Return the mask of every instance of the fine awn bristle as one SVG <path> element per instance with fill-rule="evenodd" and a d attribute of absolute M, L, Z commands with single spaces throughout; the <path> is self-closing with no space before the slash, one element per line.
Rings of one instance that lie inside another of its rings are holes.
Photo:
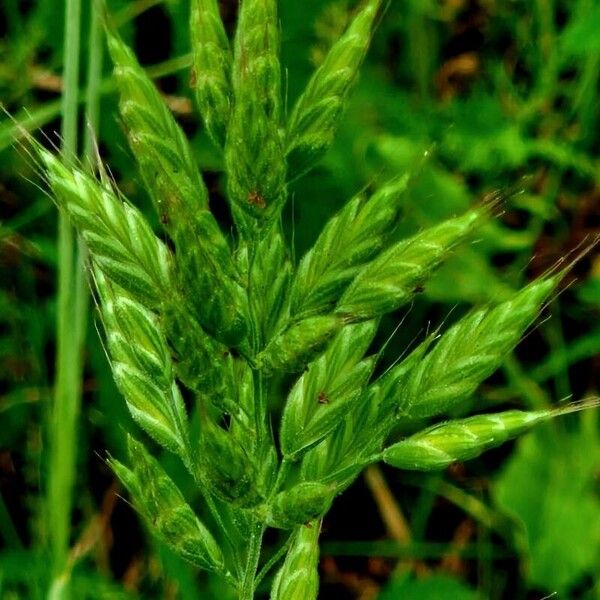
<path fill-rule="evenodd" d="M 315 600 L 318 594 L 319 525 L 337 495 L 350 485 L 368 464 L 380 460 L 398 468 L 414 470 L 442 469 L 454 462 L 470 459 L 546 420 L 595 403 L 528 413 L 517 411 L 459 419 L 419 429 L 421 421 L 466 407 L 482 382 L 499 368 L 551 298 L 567 270 L 562 264 L 501 301 L 474 308 L 449 328 L 442 327 L 399 356 L 381 375 L 377 365 L 387 346 L 375 347 L 381 317 L 408 304 L 441 264 L 495 216 L 495 200 L 399 240 L 396 230 L 411 173 L 400 173 L 372 193 L 357 193 L 324 226 L 314 245 L 297 264 L 281 220 L 289 183 L 313 167 L 329 147 L 372 36 L 382 1 L 363 0 L 345 33 L 333 45 L 285 120 L 281 87 L 280 32 L 276 0 L 242 0 L 235 38 L 229 41 L 216 0 L 193 0 L 190 20 L 193 64 L 191 81 L 205 129 L 224 159 L 224 186 L 234 225 L 226 236 L 211 210 L 208 191 L 189 142 L 152 81 L 115 31 L 106 31 L 120 98 L 120 112 L 132 152 L 170 244 L 162 242 L 140 211 L 120 196 L 114 187 L 32 143 L 32 160 L 42 167 L 53 199 L 69 217 L 88 250 L 91 275 L 114 379 L 136 424 L 148 437 L 180 459 L 211 517 L 204 526 L 175 483 L 140 442 L 129 439 L 129 461 L 109 460 L 151 533 L 186 561 L 217 574 L 234 587 L 240 600 L 251 600 L 261 579 L 288 550 L 272 585 L 271 600 Z M 262 539 L 268 527 L 292 530 L 291 537 L 260 573 Z M 401 440 L 407 422 L 416 433 Z"/>

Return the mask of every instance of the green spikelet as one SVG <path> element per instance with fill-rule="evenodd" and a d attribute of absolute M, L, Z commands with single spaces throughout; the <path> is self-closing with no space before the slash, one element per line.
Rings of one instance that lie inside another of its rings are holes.
<path fill-rule="evenodd" d="M 273 335 L 287 306 L 292 268 L 284 238 L 278 227 L 273 227 L 257 244 L 249 275 L 249 288 L 251 292 L 253 315 L 260 325 L 260 334 L 261 340 L 269 340 Z"/>
<path fill-rule="evenodd" d="M 274 579 L 270 596 L 270 600 L 316 600 L 319 586 L 318 570 L 319 548 L 318 541 L 320 530 L 320 522 L 314 522 L 309 525 L 299 527 L 296 531 L 283 565 Z"/>
<path fill-rule="evenodd" d="M 129 492 L 137 509 L 146 521 L 152 533 L 183 559 L 199 567 L 224 574 L 224 560 L 219 546 L 207 528 L 201 523 L 176 486 L 159 464 L 146 450 L 141 443 L 129 438 L 129 454 L 132 467 L 130 469 L 114 459 L 109 460 L 110 465 Z"/>
<path fill-rule="evenodd" d="M 224 148 L 226 131 L 231 109 L 231 71 L 232 55 L 229 42 L 219 12 L 217 0 L 193 0 L 190 19 L 193 56 L 192 85 L 195 91 L 197 103 L 207 131 L 214 143 L 220 148 Z"/>
<path fill-rule="evenodd" d="M 125 400 L 134 420 L 152 437 L 160 444 L 183 457 L 187 457 L 187 418 L 184 405 L 173 376 L 173 370 L 168 347 L 158 324 L 156 315 L 126 295 L 116 286 L 112 284 L 96 268 L 94 280 L 101 300 L 102 316 L 114 379 Z"/>
<path fill-rule="evenodd" d="M 244 0 L 241 5 L 235 43 L 233 71 L 234 106 L 227 133 L 225 160 L 228 177 L 228 191 L 234 217 L 241 232 L 246 238 L 253 238 L 265 224 L 272 223 L 279 215 L 286 198 L 286 167 L 279 127 L 281 108 L 281 75 L 279 61 L 279 33 L 275 0 Z"/>
<path fill-rule="evenodd" d="M 416 289 L 450 253 L 457 244 L 467 238 L 482 221 L 487 213 L 486 209 L 475 209 L 458 218 L 451 219 L 432 227 L 413 237 L 396 244 L 381 254 L 361 271 L 340 299 L 336 312 L 349 320 L 357 320 L 368 319 L 397 309 L 409 301 Z"/>
<path fill-rule="evenodd" d="M 328 343 L 342 327 L 342 320 L 334 316 L 325 316 L 308 318 L 292 325 L 272 340 L 267 346 L 256 358 L 257 366 L 267 374 L 278 371 L 289 372 L 296 372 L 301 370 L 321 353 Z"/>
<path fill-rule="evenodd" d="M 147 189 L 151 195 L 162 221 L 170 223 L 175 228 L 192 213 L 208 207 L 208 196 L 184 133 L 178 125 L 153 83 L 139 64 L 134 54 L 114 32 L 108 32 L 107 37 L 110 54 L 115 66 L 114 73 L 120 93 L 120 111 L 127 129 L 128 140 L 138 163 Z"/>
<path fill-rule="evenodd" d="M 176 373 L 181 382 L 189 389 L 198 393 L 222 411 L 231 414 L 237 414 L 238 408 L 233 400 L 231 355 L 228 348 L 207 334 L 197 322 L 189 305 L 179 298 L 174 298 L 163 306 L 162 321 L 171 350 Z"/>
<path fill-rule="evenodd" d="M 269 516 L 267 521 L 270 526 L 283 529 L 292 529 L 300 525 L 304 525 L 324 515 L 330 508 L 333 498 L 332 488 L 318 482 L 302 482 L 287 490 L 281 492 L 276 495 L 272 502 Z"/>
<path fill-rule="evenodd" d="M 321 443 L 308 450 L 301 460 L 301 477 L 307 480 L 318 480 L 334 485 L 338 493 L 346 488 L 360 472 L 373 454 L 380 452 L 386 439 L 397 423 L 397 401 L 395 397 L 389 399 L 385 392 L 393 381 L 397 386 L 406 379 L 408 375 L 422 359 L 427 349 L 427 343 L 422 343 L 382 379 L 375 381 L 360 395 L 358 400 L 338 424 L 334 432 Z"/>
<path fill-rule="evenodd" d="M 176 239 L 177 279 L 178 286 L 187 301 L 194 309 L 202 326 L 218 340 L 228 346 L 243 347 L 248 333 L 248 303 L 246 291 L 242 285 L 228 248 L 216 223 L 210 213 L 204 211 L 192 216 L 187 220 L 195 231 L 194 237 L 190 243 L 186 242 L 187 236 L 183 236 L 179 242 Z"/>
<path fill-rule="evenodd" d="M 249 449 L 243 448 L 236 438 L 229 432 L 214 424 L 208 419 L 204 419 L 197 456 L 200 479 L 206 482 L 211 492 L 223 500 L 244 507 L 253 507 L 261 502 L 262 496 L 258 489 L 258 471 L 254 462 L 249 454 Z"/>
<path fill-rule="evenodd" d="M 461 320 L 444 334 L 435 346 L 413 370 L 404 385 L 396 391 L 402 412 L 414 418 L 427 417 L 447 412 L 473 394 L 479 384 L 496 370 L 538 314 L 543 304 L 559 282 L 560 274 L 533 283 L 506 301 L 497 306 L 474 311 Z"/>
<path fill-rule="evenodd" d="M 290 116 L 287 126 L 286 150 L 291 179 L 311 169 L 327 150 L 333 141 L 338 121 L 350 92 L 357 78 L 359 69 L 366 54 L 372 33 L 374 23 L 382 0 L 367 0 L 345 33 L 331 48 L 324 61 L 311 78 L 305 90 L 298 100 Z"/>
<path fill-rule="evenodd" d="M 312 363 L 292 389 L 285 404 L 280 431 L 281 451 L 286 458 L 295 459 L 297 454 L 318 442 L 332 432 L 345 417 L 351 413 L 371 374 L 374 367 L 374 359 L 361 360 L 375 334 L 378 323 L 372 321 L 345 327 L 336 337 L 321 357 Z"/>
<path fill-rule="evenodd" d="M 475 458 L 487 450 L 495 447 L 527 431 L 539 423 L 550 419 L 557 415 L 557 411 L 548 410 L 544 411 L 528 412 L 514 410 L 496 414 L 482 415 L 435 425 L 387 448 L 383 453 L 383 460 L 387 463 L 401 469 L 426 471 L 443 469 L 453 463 Z"/>
<path fill-rule="evenodd" d="M 140 212 L 128 203 L 122 201 L 108 185 L 102 184 L 78 168 L 64 165 L 53 155 L 40 147 L 36 147 L 46 169 L 47 178 L 53 195 L 62 209 L 66 211 L 88 247 L 96 265 L 109 279 L 119 285 L 139 301 L 148 306 L 157 306 L 170 286 L 170 258 L 168 249 L 155 235 Z"/>
<path fill-rule="evenodd" d="M 247 331 L 247 310 L 245 294 L 238 281 L 238 276 L 234 267 L 228 243 L 208 208 L 208 195 L 184 134 L 165 105 L 155 87 L 138 63 L 132 51 L 114 34 L 108 34 L 109 49 L 115 66 L 115 76 L 121 92 L 120 110 L 126 125 L 129 142 L 139 164 L 145 184 L 153 199 L 157 210 L 176 246 L 179 287 L 196 309 L 202 325 L 225 344 L 237 346 L 242 343 Z"/>
<path fill-rule="evenodd" d="M 304 257 L 300 263 L 294 280 L 291 303 L 291 314 L 301 316 L 311 316 L 332 310 L 342 294 L 364 265 L 371 260 L 384 248 L 390 233 L 397 223 L 400 209 L 400 200 L 408 184 L 409 176 L 402 176 L 387 183 L 368 199 L 362 194 L 354 198 L 327 223 L 312 249 Z"/>

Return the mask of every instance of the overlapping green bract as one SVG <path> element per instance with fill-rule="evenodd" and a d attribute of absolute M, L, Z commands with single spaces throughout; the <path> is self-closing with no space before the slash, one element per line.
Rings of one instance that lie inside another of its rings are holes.
<path fill-rule="evenodd" d="M 408 183 L 408 176 L 404 175 L 387 183 L 368 198 L 362 193 L 350 201 L 327 223 L 312 249 L 303 257 L 298 267 L 292 288 L 290 313 L 295 316 L 312 316 L 331 310 L 336 302 L 364 265 L 377 255 L 384 247 L 397 222 L 401 207 L 400 202 Z"/>
<path fill-rule="evenodd" d="M 475 209 L 458 218 L 450 219 L 411 238 L 398 243 L 382 253 L 362 270 L 354 279 L 337 304 L 336 312 L 352 320 L 369 319 L 396 309 L 408 302 L 420 285 L 450 253 L 456 245 L 467 238 L 475 229 L 485 214 L 485 210 Z"/>
<path fill-rule="evenodd" d="M 318 571 L 318 562 L 319 552 L 318 539 L 320 531 L 320 523 L 316 522 L 305 526 L 299 527 L 296 531 L 282 567 L 275 577 L 272 588 L 270 600 L 316 600 L 319 586 Z"/>
<path fill-rule="evenodd" d="M 468 460 L 476 457 L 489 449 L 500 445 L 506 441 L 519 435 L 538 424 L 555 416 L 551 410 L 533 412 L 511 411 L 496 414 L 482 415 L 435 425 L 385 449 L 382 456 L 385 462 L 398 468 L 413 470 L 431 470 L 442 469 L 455 462 Z"/>
<path fill-rule="evenodd" d="M 201 523 L 183 497 L 177 487 L 160 465 L 147 451 L 142 444 L 129 437 L 129 457 L 132 465 L 129 469 L 113 458 L 109 462 L 133 498 L 137 509 L 141 514 L 154 535 L 183 558 L 201 568 L 224 573 L 224 558 L 219 546 L 207 528 Z"/>
<path fill-rule="evenodd" d="M 208 133 L 215 144 L 220 148 L 224 148 L 227 127 L 232 106 L 231 73 L 232 53 L 225 29 L 221 19 L 217 0 L 193 0 L 190 21 L 193 55 L 192 86 L 195 91 L 198 107 Z"/>
<path fill-rule="evenodd" d="M 95 281 L 102 308 L 102 316 L 113 375 L 119 389 L 123 395 L 134 420 L 156 441 L 183 457 L 187 457 L 187 417 L 181 396 L 174 378 L 172 361 L 165 338 L 159 326 L 156 315 L 128 296 L 115 284 L 106 279 L 100 271 L 96 270 Z"/>
<path fill-rule="evenodd" d="M 432 416 L 449 411 L 471 396 L 479 384 L 496 370 L 538 314 L 543 305 L 560 280 L 560 274 L 533 283 L 506 301 L 496 306 L 474 311 L 462 319 L 442 336 L 435 346 L 411 372 L 408 379 L 393 391 L 401 400 L 401 411 L 415 418 Z"/>
<path fill-rule="evenodd" d="M 301 376 L 292 389 L 286 401 L 280 429 L 281 450 L 285 457 L 294 458 L 297 454 L 320 441 L 335 429 L 348 413 L 352 412 L 355 404 L 362 400 L 361 395 L 372 373 L 375 363 L 374 359 L 362 359 L 374 336 L 378 325 L 376 320 L 345 327 L 332 342 L 326 352 L 320 358 L 313 362 L 306 373 Z"/>
<path fill-rule="evenodd" d="M 247 334 L 247 302 L 231 257 L 228 243 L 208 207 L 208 195 L 186 138 L 155 87 L 138 63 L 132 51 L 113 33 L 107 37 L 115 68 L 115 74 L 120 91 L 120 111 L 127 128 L 128 140 L 139 165 L 142 176 L 162 222 L 174 241 L 178 257 L 175 282 L 197 311 L 199 322 L 224 343 L 236 346 L 242 344 Z"/>
<path fill-rule="evenodd" d="M 287 556 L 273 583 L 271 600 L 316 599 L 319 523 L 337 494 L 351 484 L 365 466 L 379 459 L 404 469 L 438 469 L 472 457 L 542 421 L 567 411 L 511 412 L 452 421 L 418 430 L 421 420 L 448 413 L 460 406 L 505 359 L 558 285 L 562 273 L 544 277 L 498 304 L 473 310 L 444 333 L 434 332 L 379 376 L 377 364 L 385 348 L 371 352 L 381 316 L 403 307 L 424 285 L 435 269 L 492 217 L 489 202 L 401 240 L 392 240 L 410 175 L 402 174 L 370 193 L 356 195 L 324 227 L 315 244 L 296 265 L 280 219 L 289 180 L 308 170 L 330 145 L 338 119 L 365 54 L 381 1 L 364 0 L 346 33 L 334 45 L 286 120 L 282 109 L 279 25 L 276 0 L 243 0 L 232 52 L 215 0 L 192 1 L 193 85 L 207 132 L 224 154 L 227 197 L 236 228 L 229 240 L 210 210 L 207 189 L 183 132 L 134 55 L 113 30 L 107 35 L 120 95 L 120 108 L 133 154 L 173 249 L 162 243 L 143 216 L 109 186 L 35 145 L 53 195 L 86 243 L 113 375 L 135 421 L 153 440 L 179 456 L 213 514 L 214 536 L 198 519 L 174 483 L 140 443 L 129 440 L 130 467 L 110 461 L 154 535 L 181 556 L 199 567 L 214 570 L 236 586 L 241 599 L 250 600 L 255 590 L 261 538 L 267 526 L 293 530 Z M 388 446 L 407 423 L 416 434 Z"/>
<path fill-rule="evenodd" d="M 171 284 L 170 261 L 169 252 L 162 242 L 157 238 L 141 213 L 127 202 L 123 202 L 107 184 L 101 184 L 81 169 L 62 164 L 58 158 L 40 147 L 38 151 L 46 171 L 47 180 L 53 195 L 62 210 L 67 213 L 93 255 L 95 263 L 104 274 L 134 297 L 146 305 L 152 306 L 160 303 Z"/>
<path fill-rule="evenodd" d="M 279 129 L 281 116 L 281 72 L 279 60 L 279 25 L 277 21 L 277 0 L 245 0 L 241 5 L 235 41 L 232 76 L 234 104 L 228 128 L 225 149 L 225 159 L 228 181 L 228 190 L 234 218 L 241 234 L 247 238 L 253 238 L 277 219 L 286 199 L 286 168 L 283 145 Z"/>
<path fill-rule="evenodd" d="M 287 126 L 286 149 L 291 178 L 308 171 L 321 158 L 333 141 L 339 118 L 350 91 L 357 78 L 359 69 L 366 54 L 377 14 L 382 0 L 366 0 L 355 18 L 343 36 L 332 46 L 323 63 L 314 74 L 293 109 Z"/>

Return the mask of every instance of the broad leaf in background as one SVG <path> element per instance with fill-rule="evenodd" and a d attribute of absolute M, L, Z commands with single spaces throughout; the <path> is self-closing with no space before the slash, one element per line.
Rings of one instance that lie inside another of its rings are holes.
<path fill-rule="evenodd" d="M 481 596 L 474 590 L 469 588 L 458 580 L 446 575 L 434 575 L 423 579 L 415 579 L 411 577 L 405 577 L 392 580 L 382 591 L 378 596 L 377 600 L 457 600 L 482 600 Z"/>
<path fill-rule="evenodd" d="M 594 573 L 599 558 L 600 538 L 600 501 L 594 492 L 600 455 L 598 436 L 583 429 L 570 432 L 561 431 L 548 425 L 521 440 L 493 488 L 493 494 L 498 507 L 521 523 L 529 546 L 528 564 L 525 569 L 525 575 L 530 586 L 554 592 L 564 593 L 589 573 Z"/>

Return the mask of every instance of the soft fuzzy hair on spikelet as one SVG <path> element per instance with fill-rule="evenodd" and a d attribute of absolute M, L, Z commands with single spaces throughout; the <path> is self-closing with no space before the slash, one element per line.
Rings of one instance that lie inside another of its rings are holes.
<path fill-rule="evenodd" d="M 289 489 L 280 492 L 275 496 L 270 505 L 270 510 L 267 521 L 270 526 L 283 529 L 292 529 L 300 525 L 304 525 L 322 517 L 329 510 L 334 496 L 332 488 L 319 482 L 304 481 L 293 486 Z"/>
<path fill-rule="evenodd" d="M 189 389 L 200 394 L 202 399 L 207 399 L 216 407 L 235 415 L 236 411 L 232 401 L 233 393 L 232 388 L 230 359 L 228 348 L 206 333 L 193 316 L 193 308 L 180 296 L 175 296 L 164 303 L 161 312 L 161 323 L 167 337 L 172 354 L 176 373 L 180 381 Z"/>
<path fill-rule="evenodd" d="M 103 326 L 105 330 L 110 362 L 115 382 L 123 395 L 133 419 L 157 442 L 185 458 L 188 450 L 187 416 L 183 402 L 173 374 L 173 367 L 167 343 L 159 326 L 157 316 L 107 280 L 99 269 L 94 269 L 94 279 L 100 300 Z"/>
<path fill-rule="evenodd" d="M 195 92 L 198 107 L 207 131 L 214 143 L 220 148 L 224 148 L 227 126 L 230 116 L 232 101 L 231 76 L 232 54 L 230 46 L 219 11 L 217 0 L 193 0 L 190 21 L 193 53 L 192 86 Z"/>
<path fill-rule="evenodd" d="M 314 245 L 301 260 L 295 275 L 291 295 L 291 314 L 295 316 L 312 316 L 331 310 L 342 294 L 363 266 L 377 255 L 386 245 L 390 233 L 397 223 L 400 210 L 400 201 L 408 183 L 408 176 L 402 176 L 387 183 L 368 198 L 361 194 L 352 199 L 332 218 L 326 224 Z"/>
<path fill-rule="evenodd" d="M 358 76 L 358 72 L 368 48 L 377 14 L 382 0 L 367 0 L 363 5 L 343 36 L 332 46 L 324 61 L 311 78 L 305 90 L 295 104 L 287 124 L 286 151 L 291 179 L 310 170 L 323 155 L 333 141 L 338 121 L 350 92 Z"/>
<path fill-rule="evenodd" d="M 272 586 L 270 600 L 316 600 L 319 586 L 318 570 L 319 548 L 318 541 L 320 530 L 320 521 L 301 526 L 296 530 L 282 567 L 275 576 Z"/>
<path fill-rule="evenodd" d="M 107 184 L 101 183 L 77 167 L 64 165 L 57 157 L 40 147 L 35 147 L 46 169 L 46 177 L 52 193 L 62 210 L 66 212 L 92 254 L 96 265 L 108 279 L 118 284 L 142 304 L 152 307 L 159 305 L 171 284 L 171 258 L 168 249 L 155 235 L 139 210 L 121 200 Z"/>
<path fill-rule="evenodd" d="M 253 314 L 258 322 L 261 348 L 271 339 L 277 330 L 281 320 L 287 313 L 290 282 L 292 274 L 292 267 L 287 246 L 280 227 L 274 226 L 257 244 L 254 259 L 250 267 L 248 288 L 252 291 L 251 298 Z M 246 251 L 245 262 L 249 259 Z"/>
<path fill-rule="evenodd" d="M 534 282 L 506 301 L 496 306 L 473 311 L 444 333 L 434 347 L 413 370 L 407 380 L 396 391 L 401 411 L 413 418 L 428 417 L 446 412 L 459 405 L 475 391 L 479 384 L 496 370 L 537 316 L 541 308 L 560 281 L 561 274 Z"/>
<path fill-rule="evenodd" d="M 241 4 L 235 42 L 232 80 L 234 93 L 234 105 L 227 133 L 225 160 L 228 177 L 228 193 L 233 215 L 239 230 L 245 238 L 255 238 L 258 232 L 278 218 L 286 199 L 286 168 L 282 143 L 279 131 L 279 124 L 281 109 L 281 75 L 279 61 L 279 33 L 277 19 L 277 4 L 275 0 L 244 0 Z"/>
<path fill-rule="evenodd" d="M 183 559 L 201 568 L 225 574 L 223 555 L 216 541 L 210 532 L 199 520 L 174 483 L 156 460 L 150 455 L 142 444 L 129 437 L 128 444 L 131 469 L 126 467 L 118 461 L 113 459 L 108 460 L 110 465 L 128 490 L 135 503 L 135 507 L 143 517 L 152 533 Z"/>
<path fill-rule="evenodd" d="M 300 371 L 320 354 L 344 324 L 338 316 L 329 315 L 316 317 L 311 317 L 292 324 L 280 334 L 273 338 L 262 352 L 257 355 L 256 364 L 267 376 L 275 372 L 296 372 Z"/>

